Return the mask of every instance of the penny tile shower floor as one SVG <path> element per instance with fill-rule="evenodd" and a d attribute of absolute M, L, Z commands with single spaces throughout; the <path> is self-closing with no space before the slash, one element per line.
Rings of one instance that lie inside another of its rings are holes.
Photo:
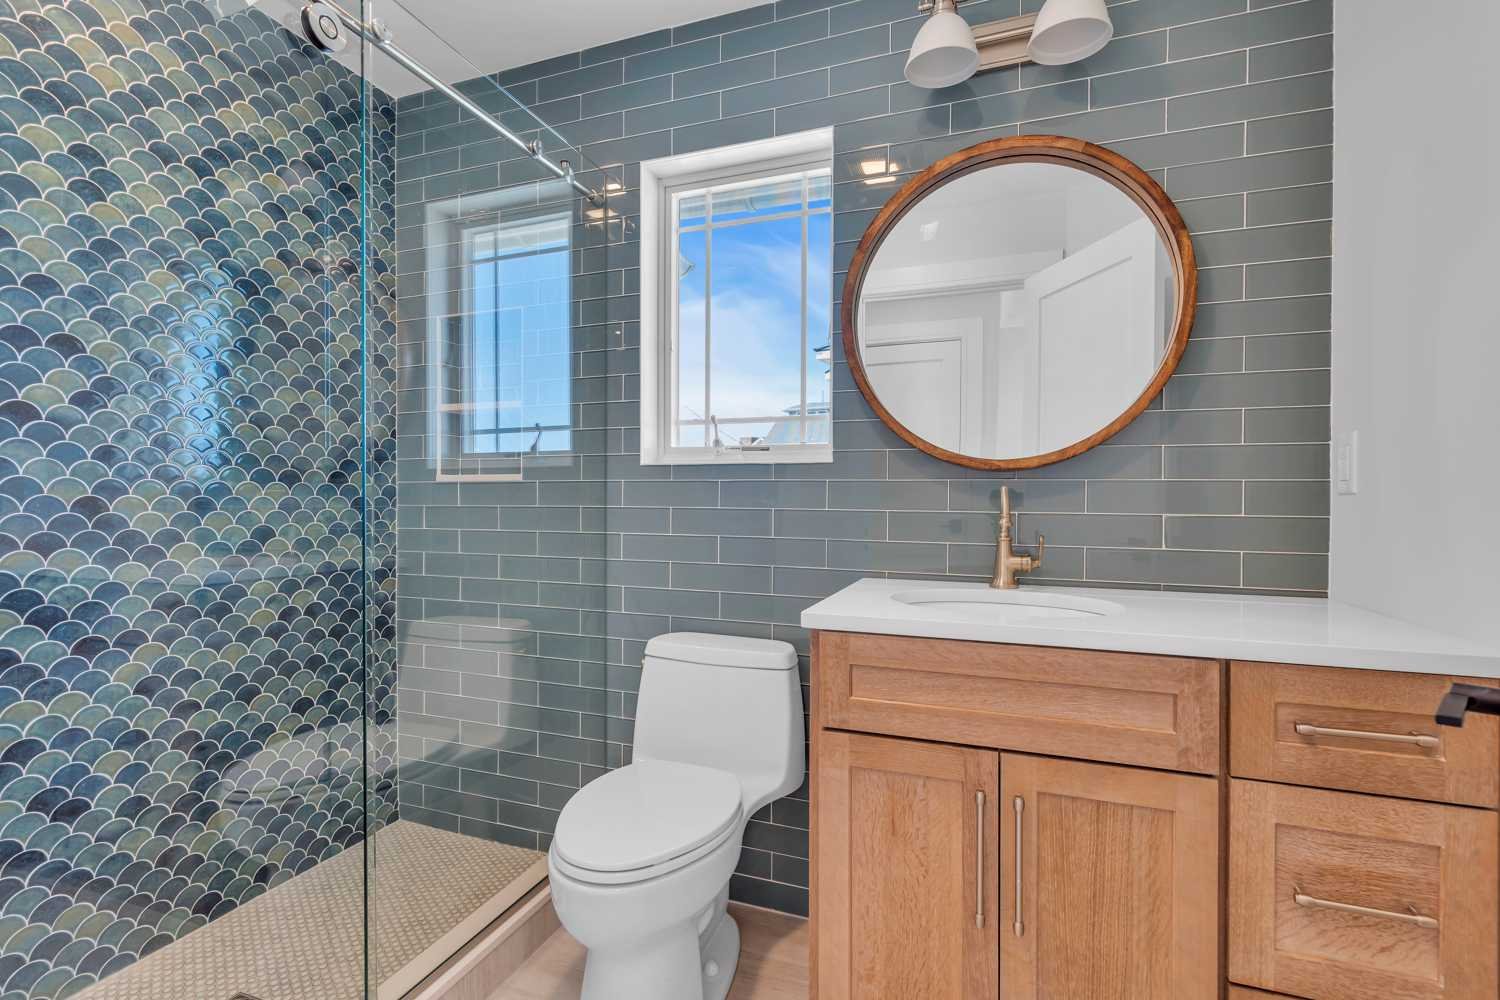
<path fill-rule="evenodd" d="M 354 1000 L 361 992 L 363 851 L 351 848 L 77 995 L 77 1000 L 227 1000 L 240 992 L 261 1000 Z M 375 834 L 375 926 L 372 931 L 379 982 L 403 972 L 408 964 L 544 859 L 541 853 L 466 836 L 400 820 Z"/>

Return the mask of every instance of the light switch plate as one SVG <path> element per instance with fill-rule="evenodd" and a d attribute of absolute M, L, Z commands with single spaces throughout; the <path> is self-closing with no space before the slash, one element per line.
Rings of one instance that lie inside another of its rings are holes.
<path fill-rule="evenodd" d="M 1358 493 L 1359 449 L 1359 436 L 1357 431 L 1347 431 L 1337 435 L 1335 443 L 1334 469 L 1336 490 L 1339 495 L 1353 495 Z"/>

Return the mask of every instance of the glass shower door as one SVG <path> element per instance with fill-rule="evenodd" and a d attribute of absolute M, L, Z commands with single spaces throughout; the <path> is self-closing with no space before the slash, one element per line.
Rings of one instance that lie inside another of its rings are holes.
<path fill-rule="evenodd" d="M 166 3 L 159 0 L 37 0 L 0 9 L 0 509 L 0 997 L 181 1000 L 352 998 L 363 996 L 363 854 L 356 849 L 388 810 L 367 816 L 365 706 L 381 702 L 365 661 L 370 634 L 366 595 L 391 589 L 365 553 L 366 532 L 379 523 L 365 497 L 371 402 L 364 390 L 365 103 L 358 50 L 343 64 L 310 47 L 270 3 Z"/>

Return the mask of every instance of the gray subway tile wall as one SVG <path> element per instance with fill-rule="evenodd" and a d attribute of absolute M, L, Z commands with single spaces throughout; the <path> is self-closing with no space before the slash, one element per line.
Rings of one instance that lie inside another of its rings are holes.
<path fill-rule="evenodd" d="M 1111 5 L 1118 36 L 1104 51 L 1077 66 L 1004 68 L 940 92 L 916 90 L 901 78 L 905 50 L 921 23 L 912 0 L 784 0 L 498 74 L 520 99 L 543 101 L 545 118 L 625 186 L 610 201 L 620 219 L 596 230 L 582 223 L 575 258 L 575 455 L 512 484 L 434 483 L 424 461 L 424 378 L 423 203 L 496 184 L 496 146 L 436 95 L 416 95 L 399 104 L 400 283 L 403 307 L 400 576 L 402 815 L 544 848 L 562 804 L 580 784 L 627 760 L 644 640 L 668 629 L 696 629 L 786 639 L 807 655 L 800 610 L 866 574 L 983 580 L 991 563 L 999 487 L 1016 490 L 1023 542 L 1044 530 L 1050 544 L 1039 582 L 1320 595 L 1327 585 L 1331 122 L 1331 0 L 1125 0 Z M 639 464 L 638 160 L 827 125 L 835 127 L 836 290 L 862 230 L 899 183 L 866 184 L 868 160 L 902 181 L 946 154 L 991 137 L 1046 132 L 1089 138 L 1129 156 L 1163 183 L 1190 223 L 1202 267 L 1196 339 L 1160 401 L 1111 442 L 1065 463 L 1014 475 L 963 470 L 912 450 L 875 418 L 840 361 L 835 371 L 834 462 L 826 465 L 646 468 Z M 735 897 L 800 913 L 807 907 L 806 788 L 752 818 L 733 890 Z M 1041 0 L 984 0 L 959 8 L 974 23 L 1035 11 Z M 497 177 L 525 176 L 507 159 Z"/>

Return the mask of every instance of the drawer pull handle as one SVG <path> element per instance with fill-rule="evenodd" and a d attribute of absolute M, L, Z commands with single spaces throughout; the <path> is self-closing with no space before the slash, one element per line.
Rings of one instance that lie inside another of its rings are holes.
<path fill-rule="evenodd" d="M 1323 899 L 1307 895 L 1294 887 L 1294 902 L 1300 907 L 1327 909 L 1341 912 L 1409 923 L 1425 929 L 1437 929 L 1440 925 L 1436 918 L 1417 913 L 1413 907 L 1410 912 L 1389 911 Z"/>
<path fill-rule="evenodd" d="M 1293 728 L 1298 735 L 1313 737 L 1326 737 L 1356 739 L 1372 741 L 1408 744 L 1430 749 L 1440 746 L 1440 739 L 1435 736 L 1415 733 L 1401 734 L 1327 728 L 1297 722 Z"/>
<path fill-rule="evenodd" d="M 1023 817 L 1025 805 L 1024 798 L 1016 796 L 1013 801 L 1015 832 L 1014 886 L 1015 898 L 1015 916 L 1013 928 L 1016 937 L 1024 937 L 1023 906 Z"/>
<path fill-rule="evenodd" d="M 984 840 L 985 792 L 979 789 L 976 793 L 976 853 L 975 857 L 976 877 L 976 901 L 975 922 L 976 928 L 984 929 Z"/>

